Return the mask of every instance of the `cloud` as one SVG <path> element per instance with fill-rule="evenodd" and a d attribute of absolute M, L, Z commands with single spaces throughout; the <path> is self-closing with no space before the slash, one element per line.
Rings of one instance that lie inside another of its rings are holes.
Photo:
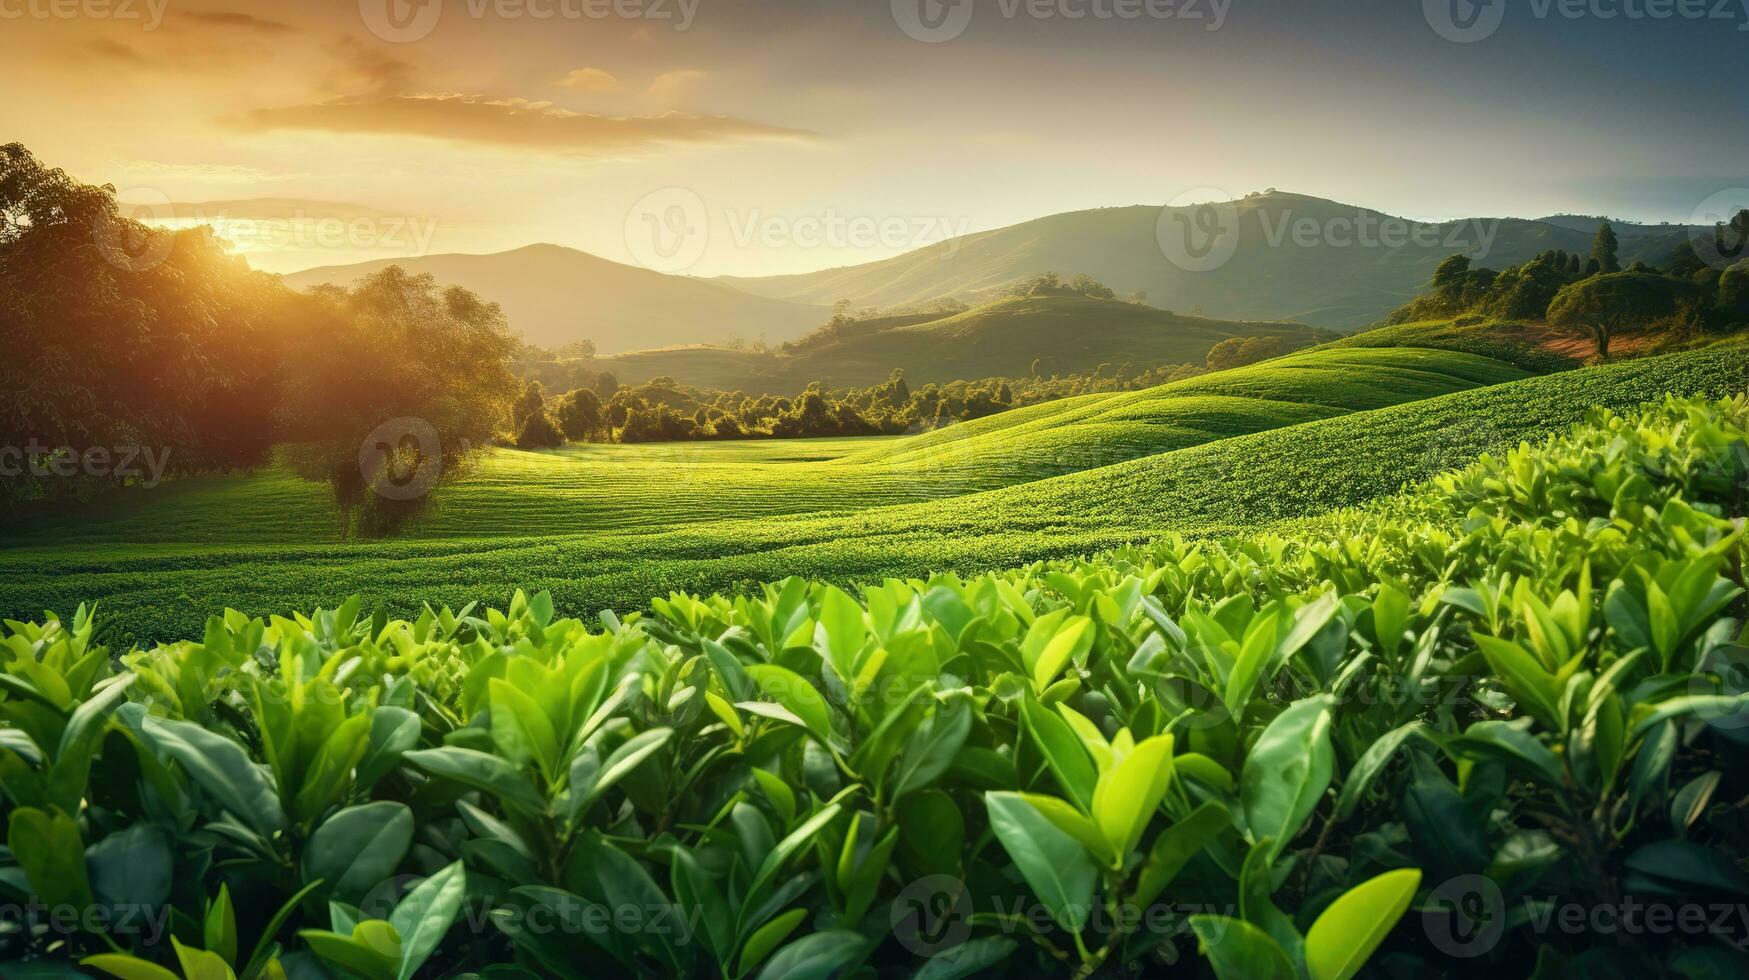
<path fill-rule="evenodd" d="M 395 217 L 392 212 L 364 205 L 316 199 L 285 197 L 266 197 L 201 201 L 174 201 L 159 208 L 166 215 L 184 221 L 264 221 L 268 220 L 289 221 L 380 219 Z"/>
<path fill-rule="evenodd" d="M 615 76 L 601 69 L 587 67 L 573 70 L 558 83 L 565 87 L 586 92 L 599 93 L 619 91 L 620 83 Z"/>
<path fill-rule="evenodd" d="M 353 38 L 343 36 L 338 53 L 344 64 L 330 91 L 343 92 L 367 91 L 371 93 L 390 95 L 407 91 L 411 86 L 414 73 L 413 65 L 401 58 L 374 47 L 367 46 Z"/>
<path fill-rule="evenodd" d="M 685 102 L 690 96 L 695 85 L 705 77 L 705 72 L 691 69 L 682 69 L 662 73 L 653 80 L 645 95 L 664 105 L 674 106 Z"/>
<path fill-rule="evenodd" d="M 135 49 L 116 41 L 108 39 L 98 39 L 88 43 L 88 48 L 103 57 L 136 65 L 144 65 L 149 63 L 147 58 Z"/>
<path fill-rule="evenodd" d="M 311 130 L 341 133 L 409 135 L 567 153 L 604 154 L 664 144 L 713 144 L 755 139 L 814 140 L 818 134 L 734 118 L 670 112 L 658 115 L 621 117 L 577 113 L 522 99 L 495 100 L 476 95 L 434 94 L 345 99 L 298 106 L 256 109 L 232 124 L 248 131 Z"/>
<path fill-rule="evenodd" d="M 313 175 L 306 173 L 275 173 L 254 167 L 246 167 L 235 164 L 209 163 L 172 163 L 162 160 L 119 159 L 111 161 L 112 166 L 131 175 L 140 175 L 138 179 L 171 180 L 189 179 L 220 184 L 255 184 L 271 180 L 290 180 Z"/>
<path fill-rule="evenodd" d="M 296 29 L 282 22 L 264 19 L 251 14 L 234 11 L 201 11 L 182 14 L 183 19 L 217 27 L 242 29 L 267 34 L 281 34 L 291 32 Z"/>

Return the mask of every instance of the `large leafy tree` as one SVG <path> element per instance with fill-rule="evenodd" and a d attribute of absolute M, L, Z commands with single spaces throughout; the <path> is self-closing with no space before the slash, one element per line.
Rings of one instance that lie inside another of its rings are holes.
<path fill-rule="evenodd" d="M 1587 337 L 1594 341 L 1598 357 L 1608 359 L 1611 340 L 1624 329 L 1646 325 L 1676 312 L 1682 288 L 1679 282 L 1656 274 L 1631 272 L 1601 275 L 1569 285 L 1558 293 L 1549 308 L 1549 322 L 1553 325 Z"/>
<path fill-rule="evenodd" d="M 0 146 L 0 317 L 6 349 L 0 360 L 0 444 L 30 453 L 37 469 L 102 450 L 117 466 L 67 468 L 45 475 L 9 477 L 0 487 L 0 504 L 81 497 L 132 479 L 137 467 L 119 465 L 121 454 L 153 454 L 169 473 L 181 474 L 253 466 L 266 460 L 272 441 L 273 372 L 292 311 L 287 292 L 274 277 L 252 271 L 202 228 L 169 233 L 123 217 L 112 188 L 87 185 L 41 163 L 21 144 Z"/>
<path fill-rule="evenodd" d="M 605 422 L 602 403 L 594 391 L 587 388 L 578 388 L 569 392 L 559 400 L 554 412 L 555 419 L 564 437 L 573 441 L 584 441 L 592 438 L 600 432 Z"/>
<path fill-rule="evenodd" d="M 312 291 L 314 327 L 303 334 L 285 368 L 285 392 L 278 417 L 301 441 L 287 453 L 299 475 L 331 485 L 344 529 L 368 535 L 392 532 L 427 504 L 432 488 L 456 475 L 495 435 L 518 388 L 506 365 L 516 345 L 499 307 L 458 286 L 440 289 L 431 275 L 412 275 L 393 265 L 347 288 L 330 286 Z"/>

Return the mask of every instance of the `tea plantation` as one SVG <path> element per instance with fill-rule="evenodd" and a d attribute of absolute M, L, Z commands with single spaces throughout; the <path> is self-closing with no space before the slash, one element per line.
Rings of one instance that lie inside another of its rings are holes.
<path fill-rule="evenodd" d="M 1512 973 L 1533 962 L 1539 976 L 1742 976 L 1749 967 L 1732 924 L 1652 928 L 1744 902 L 1749 702 L 1738 683 L 1749 399 L 1642 401 L 1655 391 L 1727 389 L 1744 377 L 1742 348 L 1717 349 L 1476 390 L 1214 442 L 1107 468 L 937 504 L 874 508 L 849 517 L 707 523 L 563 546 L 491 539 L 411 541 L 355 572 L 364 546 L 183 551 L 119 560 L 87 545 L 94 590 L 202 574 L 260 600 L 459 568 L 458 589 L 483 589 L 516 566 L 525 580 L 601 573 L 635 589 L 651 557 L 676 579 L 839 566 L 859 589 L 788 577 L 736 597 L 661 591 L 646 612 L 581 617 L 571 595 L 516 591 L 508 607 L 425 608 L 401 619 L 363 604 L 261 618 L 211 605 L 173 644 L 103 649 L 100 611 L 6 623 L 0 665 L 0 771 L 8 833 L 0 893 L 26 911 L 0 932 L 0 975 L 194 977 L 478 977 L 1215 976 L 1228 980 Z M 1185 537 L 1000 571 L 880 579 L 877 567 L 1070 549 L 1172 526 L 1205 533 L 1295 518 L 1276 531 Z M 1613 912 L 1611 941 L 1560 923 Z M 1445 462 L 1535 433 L 1527 444 L 1459 466 Z M 12 575 L 43 575 L 43 551 L 12 558 Z"/>
<path fill-rule="evenodd" d="M 255 615 L 322 604 L 354 592 L 398 615 L 416 615 L 419 606 L 497 601 L 517 588 L 550 591 L 564 610 L 635 609 L 671 589 L 744 591 L 793 574 L 850 583 L 943 570 L 973 571 L 1090 551 L 1175 531 L 1201 534 L 1249 529 L 1372 499 L 1480 454 L 1570 425 L 1592 404 L 1623 408 L 1669 393 L 1721 395 L 1739 389 L 1749 374 L 1749 347 L 1728 345 L 1536 378 L 1475 355 L 1426 350 L 1322 351 L 1144 392 L 1079 399 L 1021 410 L 823 462 L 772 462 L 772 453 L 844 455 L 844 442 L 589 448 L 567 454 L 499 453 L 449 492 L 415 534 L 388 542 L 344 542 L 309 530 L 334 526 L 322 492 L 281 473 L 193 481 L 140 493 L 106 513 L 39 527 L 0 553 L 0 615 L 20 618 L 100 600 L 106 639 L 122 643 L 197 635 L 212 608 L 233 607 Z M 1008 485 L 1030 474 L 1057 472 L 1077 457 L 1100 468 Z M 1052 413 L 1079 436 L 1055 443 L 1044 420 Z M 1034 426 L 1042 429 L 1036 453 L 1026 447 Z"/>

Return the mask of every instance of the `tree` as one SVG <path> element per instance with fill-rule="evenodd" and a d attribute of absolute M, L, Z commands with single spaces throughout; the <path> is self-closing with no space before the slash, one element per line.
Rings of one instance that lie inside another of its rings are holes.
<path fill-rule="evenodd" d="M 1482 298 L 1462 304 L 1459 308 L 1478 308 L 1492 318 L 1504 320 L 1540 320 L 1545 318 L 1550 304 L 1559 291 L 1570 281 L 1564 260 L 1550 253 L 1522 265 L 1509 268 L 1489 283 Z"/>
<path fill-rule="evenodd" d="M 311 317 L 285 360 L 284 394 L 276 416 L 300 442 L 287 451 L 292 468 L 304 479 L 328 483 L 335 497 L 343 530 L 368 535 L 391 533 L 426 505 L 433 489 L 454 477 L 494 437 L 509 410 L 517 384 L 507 366 L 516 345 L 500 308 L 457 286 L 439 291 L 434 278 L 391 266 L 347 288 L 330 286 L 312 291 Z"/>
<path fill-rule="evenodd" d="M 1440 263 L 1436 268 L 1431 281 L 1432 291 L 1438 296 L 1455 300 L 1461 292 L 1472 265 L 1472 260 L 1468 255 L 1460 253 L 1451 255 Z"/>
<path fill-rule="evenodd" d="M 529 414 L 524 420 L 517 434 L 515 442 L 517 447 L 525 450 L 530 449 L 555 448 L 564 444 L 565 436 L 546 411 L 542 410 Z"/>
<path fill-rule="evenodd" d="M 1550 305 L 1548 317 L 1552 325 L 1594 340 L 1598 358 L 1608 359 L 1611 340 L 1625 329 L 1646 325 L 1675 313 L 1681 289 L 1676 281 L 1659 275 L 1623 272 L 1592 277 L 1564 287 Z"/>
<path fill-rule="evenodd" d="M 1745 251 L 1749 246 L 1749 207 L 1739 211 L 1729 222 L 1715 225 L 1713 239 L 1713 252 L 1723 261 L 1734 261 L 1745 257 Z"/>
<path fill-rule="evenodd" d="M 1069 288 L 1073 291 L 1087 297 L 1101 299 L 1115 299 L 1115 292 L 1111 289 L 1089 275 L 1083 273 L 1075 276 L 1069 284 Z"/>
<path fill-rule="evenodd" d="M 602 402 L 594 391 L 587 388 L 578 388 L 569 392 L 559 400 L 554 410 L 555 421 L 566 439 L 573 441 L 585 441 L 590 439 L 602 429 L 604 421 Z"/>
<path fill-rule="evenodd" d="M 1725 272 L 1720 278 L 1718 284 L 1717 309 L 1727 324 L 1735 325 L 1749 323 L 1749 264 L 1738 264 Z"/>
<path fill-rule="evenodd" d="M 1611 224 L 1605 220 L 1599 227 L 1590 256 L 1602 274 L 1613 274 L 1621 271 L 1618 255 L 1618 240 Z"/>
<path fill-rule="evenodd" d="M 902 406 L 910 399 L 911 393 L 902 368 L 895 368 L 890 375 L 888 381 L 889 395 L 891 403 L 896 406 Z"/>
<path fill-rule="evenodd" d="M 519 433 L 531 416 L 545 413 L 545 403 L 544 386 L 538 381 L 529 381 L 511 408 L 511 431 Z"/>
<path fill-rule="evenodd" d="M 1239 367 L 1282 356 L 1296 349 L 1295 344 L 1287 338 L 1276 336 L 1229 338 L 1218 343 L 1210 351 L 1207 357 L 1207 370 L 1216 371 Z"/>
<path fill-rule="evenodd" d="M 594 387 L 595 392 L 603 402 L 611 401 L 620 388 L 617 378 L 612 373 L 604 372 L 597 377 Z"/>
<path fill-rule="evenodd" d="M 112 188 L 86 185 L 42 164 L 22 144 L 0 145 L 0 445 L 23 450 L 25 474 L 0 481 L 0 507 L 24 506 L 36 500 L 82 499 L 137 479 L 251 468 L 265 462 L 278 435 L 273 417 L 287 342 L 309 322 L 308 302 L 272 276 L 252 271 L 202 227 L 170 233 L 122 217 Z M 98 451 L 132 453 L 136 464 L 33 473 L 33 467 L 86 459 Z M 155 475 L 141 471 L 138 457 L 157 460 Z"/>
<path fill-rule="evenodd" d="M 1685 238 L 1675 246 L 1670 264 L 1669 275 L 1682 279 L 1690 279 L 1708 267 L 1699 257 L 1691 241 Z"/>

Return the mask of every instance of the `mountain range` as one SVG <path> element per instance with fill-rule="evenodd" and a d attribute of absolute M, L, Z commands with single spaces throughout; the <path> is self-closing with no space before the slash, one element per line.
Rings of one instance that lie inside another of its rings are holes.
<path fill-rule="evenodd" d="M 502 306 L 512 328 L 533 344 L 555 348 L 577 340 L 592 340 L 603 353 L 694 343 L 723 342 L 738 337 L 775 343 L 796 338 L 827 321 L 831 312 L 823 306 L 755 295 L 720 282 L 691 277 L 668 275 L 607 260 L 578 250 L 549 244 L 539 244 L 494 254 L 444 254 L 307 269 L 284 277 L 296 289 L 326 283 L 348 285 L 389 265 L 399 265 L 416 274 L 430 273 L 442 284 L 459 284 Z"/>
<path fill-rule="evenodd" d="M 1274 336 L 1301 347 L 1333 338 L 1332 334 L 1296 323 L 1227 321 L 1177 314 L 1129 302 L 1074 295 L 1006 297 L 954 314 L 921 314 L 860 320 L 837 332 L 818 334 L 789 352 L 737 350 L 706 346 L 679 347 L 628 353 L 587 361 L 590 369 L 612 373 L 620 383 L 639 383 L 664 376 L 699 387 L 755 393 L 794 394 L 816 380 L 834 389 L 881 384 L 898 368 L 912 384 L 970 379 L 1083 374 L 1100 368 L 1125 369 L 1132 374 L 1168 365 L 1204 363 L 1211 347 L 1228 338 Z"/>
<path fill-rule="evenodd" d="M 1553 248 L 1588 255 L 1600 218 L 1560 215 L 1540 219 L 1478 218 L 1426 224 L 1314 197 L 1269 191 L 1218 208 L 1131 206 L 1063 213 L 949 240 L 880 261 L 795 275 L 708 279 L 660 274 L 551 244 L 486 255 L 448 254 L 310 269 L 286 277 L 293 286 L 350 282 L 393 263 L 467 287 L 502 305 L 514 327 L 533 343 L 549 347 L 589 339 L 605 354 L 689 344 L 719 344 L 734 338 L 775 344 L 798 338 L 826 321 L 832 304 L 845 299 L 857 307 L 892 308 L 952 297 L 976 305 L 999 297 L 1016 282 L 1043 272 L 1091 275 L 1126 297 L 1142 292 L 1151 306 L 1226 320 L 1292 321 L 1346 332 L 1368 326 L 1421 292 L 1438 263 L 1457 251 L 1472 255 L 1478 264 L 1501 269 Z M 1665 260 L 1688 231 L 1683 226 L 1615 223 L 1622 262 Z M 1203 258 L 1191 239 L 1217 243 L 1216 263 Z"/>

